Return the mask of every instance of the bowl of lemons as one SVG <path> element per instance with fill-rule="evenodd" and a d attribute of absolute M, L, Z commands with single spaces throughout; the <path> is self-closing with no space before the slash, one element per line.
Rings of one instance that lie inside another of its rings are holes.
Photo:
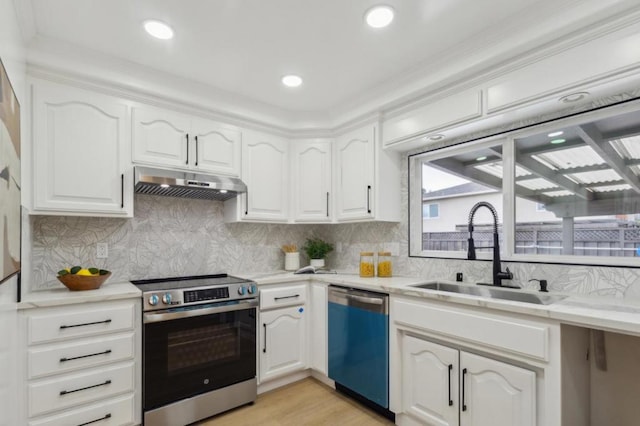
<path fill-rule="evenodd" d="M 111 272 L 107 270 L 92 267 L 88 268 L 84 268 L 80 266 L 75 266 L 63 269 L 58 272 L 58 280 L 64 284 L 69 290 L 74 291 L 92 290 L 98 288 L 111 276 Z"/>

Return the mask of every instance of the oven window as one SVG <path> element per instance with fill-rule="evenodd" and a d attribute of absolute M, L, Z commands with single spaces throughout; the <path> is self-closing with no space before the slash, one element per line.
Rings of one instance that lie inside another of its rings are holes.
<path fill-rule="evenodd" d="M 192 330 L 178 330 L 169 334 L 167 351 L 168 355 L 167 369 L 169 374 L 178 374 L 190 369 L 197 368 L 201 365 L 229 360 L 241 356 L 240 335 L 240 330 L 232 324 L 224 324 L 208 325 Z"/>

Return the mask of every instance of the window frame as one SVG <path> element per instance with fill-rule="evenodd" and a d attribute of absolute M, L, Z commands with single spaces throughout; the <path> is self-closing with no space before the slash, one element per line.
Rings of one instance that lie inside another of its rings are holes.
<path fill-rule="evenodd" d="M 567 127 L 640 110 L 640 100 L 634 100 L 544 122 L 530 125 L 479 139 L 424 151 L 409 155 L 408 192 L 409 224 L 408 229 L 409 257 L 452 259 L 466 259 L 466 252 L 458 251 L 444 251 L 422 250 L 422 208 L 416 211 L 416 198 L 422 205 L 422 177 L 421 166 L 423 162 L 443 158 L 457 154 L 497 145 L 501 143 L 503 152 L 502 224 L 501 260 L 509 262 L 601 266 L 632 267 L 640 267 L 640 257 L 579 256 L 575 255 L 548 255 L 515 253 L 516 200 L 515 191 L 515 149 L 516 139 L 556 130 L 559 127 Z M 483 251 L 477 251 L 477 259 L 491 260 L 491 254 Z"/>
<path fill-rule="evenodd" d="M 440 217 L 440 203 L 426 203 L 426 205 L 423 201 L 423 219 L 431 220 L 434 219 L 439 219 Z M 424 206 L 429 206 L 427 207 L 435 206 L 437 207 L 437 211 L 438 215 L 437 216 L 433 216 L 429 215 L 428 217 L 424 217 Z"/>

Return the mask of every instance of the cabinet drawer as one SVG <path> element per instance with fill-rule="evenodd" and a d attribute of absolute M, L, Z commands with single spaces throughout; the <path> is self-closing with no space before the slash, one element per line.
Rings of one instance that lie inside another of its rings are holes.
<path fill-rule="evenodd" d="M 114 426 L 131 425 L 136 424 L 135 413 L 135 399 L 133 394 L 91 405 L 75 410 L 70 410 L 60 414 L 36 420 L 30 421 L 28 426 L 57 426 L 84 425 L 95 424 L 101 426 Z"/>
<path fill-rule="evenodd" d="M 67 372 L 75 370 L 133 358 L 134 350 L 134 333 L 79 340 L 63 344 L 47 345 L 43 347 L 29 348 L 28 353 L 28 377 L 32 379 L 52 374 Z"/>
<path fill-rule="evenodd" d="M 400 300 L 392 298 L 391 311 L 392 320 L 397 324 L 403 324 L 466 341 L 517 354 L 548 361 L 549 326 L 545 324 L 487 312 L 480 312 L 476 310 L 455 308 L 432 303 Z"/>
<path fill-rule="evenodd" d="M 32 382 L 28 386 L 28 413 L 30 417 L 90 402 L 101 400 L 115 395 L 134 391 L 135 370 L 133 361 L 122 364 L 93 370 L 87 373 L 70 375 Z"/>
<path fill-rule="evenodd" d="M 284 286 L 272 288 L 260 289 L 260 309 L 267 309 L 285 306 L 300 305 L 305 304 L 307 297 L 307 284 L 302 284 L 300 285 L 296 285 Z"/>
<path fill-rule="evenodd" d="M 110 305 L 105 304 L 93 305 L 80 305 L 71 307 L 55 308 L 48 310 L 39 310 L 28 317 L 28 343 L 30 344 L 60 340 L 70 338 L 88 336 L 119 331 L 130 330 L 134 328 L 135 314 L 135 305 L 131 302 L 127 302 Z"/>

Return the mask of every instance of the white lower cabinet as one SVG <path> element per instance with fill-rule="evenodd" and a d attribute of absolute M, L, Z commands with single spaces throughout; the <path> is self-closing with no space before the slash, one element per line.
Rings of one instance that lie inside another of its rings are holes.
<path fill-rule="evenodd" d="M 449 426 L 457 425 L 466 426 L 536 426 L 536 377 L 534 372 L 519 367 L 462 351 L 411 336 L 405 335 L 402 344 L 402 404 L 403 412 L 428 425 Z"/>
<path fill-rule="evenodd" d="M 259 367 L 259 377 L 261 383 L 288 374 L 306 369 L 307 365 L 307 341 L 306 314 L 304 305 L 295 306 L 260 312 L 260 341 L 259 354 L 260 358 Z"/>
<path fill-rule="evenodd" d="M 140 299 L 122 300 L 28 309 L 23 311 L 21 321 L 24 353 L 22 374 L 24 378 L 26 400 L 23 424 L 52 426 L 57 425 L 93 424 L 110 425 L 133 425 L 141 423 L 141 366 Z"/>

